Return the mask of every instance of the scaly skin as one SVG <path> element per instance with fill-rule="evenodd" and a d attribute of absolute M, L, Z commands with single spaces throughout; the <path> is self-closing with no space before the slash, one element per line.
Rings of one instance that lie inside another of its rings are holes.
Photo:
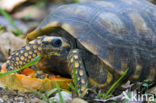
<path fill-rule="evenodd" d="M 32 41 L 24 46 L 18 50 L 14 51 L 13 53 L 9 58 L 6 63 L 6 67 L 5 68 L 9 70 L 16 69 L 20 68 L 32 60 L 32 59 L 41 54 L 42 48 L 41 46 L 42 42 L 43 38 L 44 40 L 44 36 L 42 37 L 40 37 Z"/>
<path fill-rule="evenodd" d="M 88 87 L 87 89 L 88 81 L 87 76 L 83 60 L 82 59 L 82 55 L 81 57 L 80 51 L 79 49 L 75 49 L 73 50 L 69 53 L 68 60 L 69 69 L 70 71 L 71 69 L 72 73 L 71 74 L 73 79 L 75 79 L 74 75 L 75 74 L 77 82 L 77 85 L 76 85 L 78 89 L 78 92 L 79 96 L 84 96 L 87 92 Z M 74 74 L 73 72 L 74 72 L 73 69 L 74 68 L 75 68 L 75 72 Z M 74 80 L 73 81 L 74 83 Z"/>

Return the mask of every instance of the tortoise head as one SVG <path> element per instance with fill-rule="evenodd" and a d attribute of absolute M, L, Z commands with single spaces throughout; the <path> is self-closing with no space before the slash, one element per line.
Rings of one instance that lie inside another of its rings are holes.
<path fill-rule="evenodd" d="M 50 57 L 59 57 L 57 58 L 61 57 L 59 58 L 65 57 L 65 59 L 68 54 L 71 48 L 71 46 L 69 42 L 64 38 L 63 37 L 49 36 L 50 37 L 47 36 L 46 35 L 42 41 L 42 53 Z"/>

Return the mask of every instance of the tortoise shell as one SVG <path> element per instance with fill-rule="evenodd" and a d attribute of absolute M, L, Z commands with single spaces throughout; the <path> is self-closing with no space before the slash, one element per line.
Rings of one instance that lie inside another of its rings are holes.
<path fill-rule="evenodd" d="M 32 32 L 27 35 L 27 42 L 31 41 L 37 37 L 42 35 L 46 35 L 56 29 L 61 28 L 66 31 L 74 38 L 80 42 L 84 48 L 101 59 L 107 67 L 110 72 L 114 72 L 120 74 L 124 72 L 126 68 L 129 68 L 129 74 L 134 74 L 134 78 L 140 78 L 138 79 L 148 78 L 156 81 L 156 21 L 156 7 L 152 4 L 144 0 L 110 0 L 108 1 L 97 1 L 82 3 L 75 4 L 65 5 L 59 7 L 50 14 L 41 24 L 36 30 Z"/>

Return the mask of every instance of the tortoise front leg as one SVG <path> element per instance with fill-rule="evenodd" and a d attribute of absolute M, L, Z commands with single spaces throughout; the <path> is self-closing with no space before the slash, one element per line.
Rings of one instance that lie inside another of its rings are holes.
<path fill-rule="evenodd" d="M 72 50 L 69 54 L 68 59 L 69 65 L 68 63 L 69 67 L 69 71 L 72 77 L 73 83 L 74 81 L 75 87 L 76 85 L 78 90 L 78 94 L 79 96 L 83 96 L 87 93 L 87 89 L 88 81 L 86 71 L 83 60 L 81 56 L 81 51 L 77 49 Z M 77 81 L 77 84 L 75 84 L 75 81 Z M 74 75 L 75 74 L 77 75 Z"/>
<path fill-rule="evenodd" d="M 40 55 L 40 54 L 42 50 L 42 46 L 41 48 L 42 40 L 45 38 L 43 37 L 38 37 L 38 38 L 32 41 L 24 46 L 18 50 L 14 51 L 7 61 L 6 64 L 5 68 L 9 71 L 15 69 L 21 68 L 22 67 L 26 64 L 28 63 L 37 56 Z"/>

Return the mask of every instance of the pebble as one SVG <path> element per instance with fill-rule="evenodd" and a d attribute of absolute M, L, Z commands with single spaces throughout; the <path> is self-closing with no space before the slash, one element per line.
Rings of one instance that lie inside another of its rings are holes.
<path fill-rule="evenodd" d="M 24 101 L 23 100 L 23 97 L 15 97 L 14 100 L 20 102 Z"/>
<path fill-rule="evenodd" d="M 70 103 L 72 100 L 72 95 L 69 93 L 65 91 L 61 91 L 62 96 L 64 101 L 64 103 Z M 56 93 L 56 95 L 54 97 L 50 98 L 50 102 L 53 98 L 55 102 L 60 103 L 60 100 L 59 93 Z"/>
<path fill-rule="evenodd" d="M 0 103 L 4 103 L 4 101 L 1 97 L 0 99 Z"/>
<path fill-rule="evenodd" d="M 75 98 L 70 102 L 73 103 L 88 103 L 88 102 L 80 98 Z"/>
<path fill-rule="evenodd" d="M 38 98 L 33 98 L 32 100 L 31 98 L 31 103 L 47 103 L 45 101 L 41 100 Z"/>

